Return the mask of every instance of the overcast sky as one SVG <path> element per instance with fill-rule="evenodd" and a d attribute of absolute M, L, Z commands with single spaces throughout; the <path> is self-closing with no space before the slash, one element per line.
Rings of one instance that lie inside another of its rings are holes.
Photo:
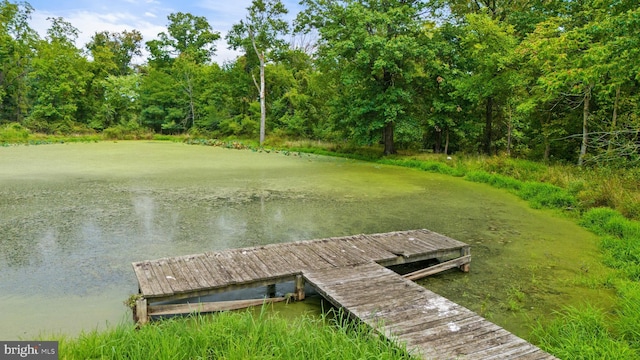
<path fill-rule="evenodd" d="M 77 46 L 82 48 L 89 40 L 94 33 L 101 31 L 119 32 L 136 29 L 142 33 L 145 42 L 154 38 L 161 32 L 166 32 L 167 16 L 172 13 L 183 12 L 206 17 L 214 30 L 220 32 L 223 39 L 218 42 L 216 55 L 213 60 L 221 64 L 227 60 L 233 60 L 239 54 L 227 48 L 227 44 L 223 40 L 226 33 L 234 23 L 238 22 L 246 16 L 246 8 L 251 4 L 251 0 L 125 0 L 26 0 L 34 7 L 35 11 L 32 15 L 31 26 L 43 36 L 50 24 L 47 17 L 62 17 L 80 30 Z M 299 0 L 282 0 L 289 11 L 288 20 L 292 20 L 300 9 Z"/>

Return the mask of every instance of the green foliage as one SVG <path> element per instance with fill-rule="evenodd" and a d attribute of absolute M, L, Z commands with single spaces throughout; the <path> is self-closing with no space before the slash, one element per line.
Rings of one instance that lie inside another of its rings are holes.
<path fill-rule="evenodd" d="M 185 56 L 192 60 L 197 64 L 203 64 L 211 61 L 211 56 L 215 53 L 216 49 L 214 43 L 220 38 L 220 34 L 212 29 L 206 18 L 202 16 L 196 16 L 189 13 L 178 12 L 168 15 L 169 23 L 167 27 L 169 34 L 162 32 L 157 35 L 159 39 L 148 41 L 146 44 L 147 48 L 151 55 L 151 63 L 157 67 L 162 67 L 170 65 L 175 57 Z"/>
<path fill-rule="evenodd" d="M 41 132 L 67 134 L 74 131 L 76 121 L 83 120 L 76 117 L 78 108 L 85 92 L 85 85 L 90 75 L 87 69 L 87 61 L 73 43 L 77 35 L 77 30 L 69 23 L 60 18 L 52 19 L 52 24 L 48 31 L 47 40 L 43 40 L 38 43 L 36 56 L 33 60 L 29 80 L 31 84 L 31 91 L 30 95 L 33 106 L 26 123 L 29 128 Z"/>
<path fill-rule="evenodd" d="M 364 325 L 357 325 L 341 320 L 343 317 L 317 319 L 306 317 L 290 320 L 286 320 L 276 315 L 268 315 L 264 310 L 258 315 L 254 315 L 250 312 L 222 313 L 211 316 L 196 316 L 189 318 L 168 319 L 158 323 L 145 326 L 138 330 L 132 325 L 122 325 L 103 332 L 95 331 L 83 334 L 78 339 L 68 339 L 64 338 L 60 340 L 60 358 L 79 359 L 99 358 L 104 359 L 118 358 L 139 359 L 203 359 L 207 358 L 224 359 L 361 359 L 365 358 L 388 359 L 409 359 L 408 354 L 391 343 L 383 339 L 372 330 Z"/>
<path fill-rule="evenodd" d="M 313 0 L 306 0 L 301 3 L 307 8 L 297 16 L 298 30 L 318 29 L 320 37 L 318 53 L 323 70 L 335 79 L 335 84 L 338 88 L 338 97 L 332 100 L 334 114 L 347 129 L 348 134 L 363 143 L 382 141 L 385 145 L 385 154 L 395 153 L 394 134 L 396 130 L 405 140 L 409 139 L 413 141 L 421 137 L 415 114 L 411 113 L 411 101 L 415 89 L 414 84 L 419 74 L 419 63 L 431 58 L 423 25 L 418 19 L 423 4 L 419 2 L 391 1 L 346 1 L 338 3 Z"/>

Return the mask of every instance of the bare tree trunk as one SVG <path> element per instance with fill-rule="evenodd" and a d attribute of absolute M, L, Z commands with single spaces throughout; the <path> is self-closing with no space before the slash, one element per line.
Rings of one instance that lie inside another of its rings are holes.
<path fill-rule="evenodd" d="M 583 114 L 583 132 L 582 141 L 578 163 L 578 167 L 583 165 L 587 150 L 588 138 L 588 120 L 590 113 L 590 104 L 592 85 L 588 85 L 585 91 L 584 99 Z"/>
<path fill-rule="evenodd" d="M 264 144 L 265 136 L 266 114 L 265 85 L 265 55 L 264 51 L 260 51 L 257 47 L 254 34 L 250 28 L 249 34 L 254 50 L 259 60 L 260 64 L 260 83 L 259 87 L 254 78 L 254 82 L 258 88 L 259 92 L 261 112 L 260 127 L 260 145 Z"/>
<path fill-rule="evenodd" d="M 445 155 L 448 155 L 449 141 L 449 129 L 447 128 L 446 132 L 446 136 L 444 152 Z"/>
<path fill-rule="evenodd" d="M 395 126 L 394 122 L 388 122 L 385 126 L 383 133 L 384 141 L 384 155 L 388 155 L 395 154 L 396 152 L 394 145 L 394 126 Z"/>
<path fill-rule="evenodd" d="M 616 92 L 612 117 L 612 122 L 610 131 L 611 133 L 612 139 L 609 141 L 608 148 L 609 151 L 612 150 L 613 143 L 615 142 L 615 137 L 616 137 L 615 133 L 617 125 L 617 115 L 619 104 L 620 92 L 621 90 L 619 85 L 616 90 Z"/>
<path fill-rule="evenodd" d="M 545 145 L 544 158 L 543 158 L 545 163 L 547 163 L 549 162 L 550 154 L 550 142 L 548 138 L 548 137 L 545 136 Z"/>
<path fill-rule="evenodd" d="M 264 52 L 259 56 L 260 62 L 260 106 L 261 110 L 260 129 L 260 145 L 264 144 L 265 137 L 266 115 L 266 111 L 265 88 L 265 65 Z"/>
<path fill-rule="evenodd" d="M 489 97 L 486 101 L 486 113 L 484 135 L 484 139 L 483 150 L 485 154 L 489 155 L 491 151 L 492 130 L 493 116 L 493 98 Z"/>
<path fill-rule="evenodd" d="M 191 78 L 187 72 L 185 75 L 186 85 L 184 88 L 185 92 L 188 94 L 189 98 L 190 115 L 191 121 L 191 126 L 195 128 L 195 109 L 194 98 L 193 83 Z M 188 117 L 185 123 L 185 128 L 188 127 L 188 119 L 189 121 Z"/>
<path fill-rule="evenodd" d="M 512 140 L 512 114 L 511 107 L 508 103 L 507 108 L 508 106 L 508 114 L 509 118 L 508 123 L 508 133 L 507 150 L 507 154 L 510 158 L 511 154 Z"/>

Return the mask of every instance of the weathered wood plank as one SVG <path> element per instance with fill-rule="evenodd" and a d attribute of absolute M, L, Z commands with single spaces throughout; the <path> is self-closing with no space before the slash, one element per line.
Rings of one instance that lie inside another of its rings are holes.
<path fill-rule="evenodd" d="M 274 256 L 281 257 L 283 264 L 283 268 L 290 272 L 298 272 L 307 267 L 307 264 L 303 260 L 299 258 L 287 247 L 281 246 L 273 247 Z"/>
<path fill-rule="evenodd" d="M 398 256 L 390 252 L 383 247 L 379 245 L 379 244 L 363 235 L 358 236 L 350 237 L 347 242 L 367 255 L 371 260 L 376 262 L 392 260 Z"/>
<path fill-rule="evenodd" d="M 212 288 L 216 286 L 216 284 L 208 270 L 202 265 L 199 259 L 196 256 L 192 255 L 184 258 L 184 260 L 188 268 L 201 288 L 205 289 L 208 288 Z"/>
<path fill-rule="evenodd" d="M 180 276 L 174 274 L 173 271 L 169 265 L 169 259 L 164 258 L 157 261 L 156 262 L 160 271 L 165 278 L 171 287 L 173 294 L 186 291 L 186 286 L 176 278 Z"/>
<path fill-rule="evenodd" d="M 255 272 L 261 274 L 262 278 L 268 279 L 269 278 L 274 278 L 275 276 L 271 271 L 271 270 L 257 255 L 257 251 L 251 251 L 247 252 L 248 260 L 252 262 Z"/>
<path fill-rule="evenodd" d="M 316 254 L 326 262 L 331 264 L 332 266 L 337 267 L 347 266 L 348 264 L 342 261 L 336 257 L 336 255 L 326 251 L 323 246 L 324 245 L 320 242 L 315 241 L 308 244 L 308 248 Z"/>
<path fill-rule="evenodd" d="M 188 276 L 182 268 L 183 264 L 179 262 L 178 258 L 167 258 L 167 264 L 171 270 L 174 275 L 176 282 L 171 284 L 175 292 L 188 292 L 198 288 L 196 282 L 196 288 L 192 287 L 190 283 L 194 281 L 192 278 L 191 282 L 188 280 Z"/>
<path fill-rule="evenodd" d="M 242 270 L 243 276 L 250 281 L 256 280 L 261 278 L 262 276 L 252 265 L 247 256 L 248 250 L 237 249 L 223 251 L 223 253 L 230 261 L 234 266 L 235 271 Z"/>
<path fill-rule="evenodd" d="M 268 248 L 266 247 L 255 253 L 256 257 L 262 261 L 269 270 L 269 273 L 273 276 L 281 276 L 286 274 L 289 272 L 288 269 L 289 268 L 285 269 L 284 259 L 275 252 L 272 247 Z"/>
<path fill-rule="evenodd" d="M 424 253 L 424 248 L 420 244 L 416 244 L 414 236 L 407 237 L 402 234 L 395 234 L 395 233 L 388 236 L 382 236 L 381 234 L 375 235 L 366 235 L 372 240 L 388 251 L 400 256 L 409 257 Z"/>
<path fill-rule="evenodd" d="M 153 270 L 153 266 L 151 262 L 146 262 L 144 265 L 143 270 L 144 274 L 153 293 L 154 294 L 163 294 L 162 287 L 159 282 L 158 278 Z"/>
<path fill-rule="evenodd" d="M 438 247 L 441 248 L 445 247 L 445 245 L 449 245 L 451 247 L 458 247 L 469 246 L 465 243 L 457 240 L 435 232 L 431 231 L 427 229 L 421 229 L 416 231 L 423 234 L 434 244 L 438 244 Z M 420 236 L 420 240 L 426 240 L 424 237 Z"/>
<path fill-rule="evenodd" d="M 215 278 L 220 281 L 222 285 L 232 285 L 236 283 L 233 277 L 226 269 L 223 263 L 220 262 L 214 253 L 207 252 L 202 259 L 203 262 L 208 269 L 209 269 L 210 273 L 214 274 Z"/>
<path fill-rule="evenodd" d="M 213 269 L 215 268 L 209 264 L 207 257 L 203 254 L 199 254 L 191 257 L 191 260 L 195 263 L 199 270 L 203 275 L 207 277 L 206 281 L 209 283 L 209 287 L 212 288 L 224 286 L 226 285 L 226 281 L 224 277 L 220 276 L 219 272 Z"/>
<path fill-rule="evenodd" d="M 301 273 L 302 270 L 299 263 L 296 267 L 289 258 L 290 254 L 286 250 L 282 250 L 280 246 L 267 246 L 266 249 L 268 253 L 260 253 L 260 258 L 263 259 L 267 256 L 265 263 L 268 261 L 275 263 L 277 266 L 276 271 L 284 276 L 293 276 Z"/>
<path fill-rule="evenodd" d="M 334 248 L 348 260 L 350 264 L 358 264 L 367 263 L 372 261 L 372 259 L 359 249 L 354 247 L 349 243 L 345 240 L 338 240 L 340 241 L 330 242 L 330 245 Z"/>
<path fill-rule="evenodd" d="M 144 295 L 153 295 L 153 290 L 149 282 L 145 273 L 145 267 L 144 262 L 137 262 L 132 264 L 136 277 L 138 281 L 140 292 Z"/>
<path fill-rule="evenodd" d="M 174 258 L 175 262 L 182 272 L 185 279 L 189 285 L 190 289 L 200 289 L 202 286 L 197 279 L 198 274 L 194 274 L 188 264 L 187 257 L 180 257 Z"/>
<path fill-rule="evenodd" d="M 149 306 L 149 315 L 155 316 L 179 314 L 185 314 L 197 312 L 202 313 L 236 310 L 254 306 L 260 306 L 271 303 L 282 302 L 288 299 L 284 297 L 278 297 L 276 298 L 253 299 L 247 300 L 224 301 L 218 302 L 205 302 L 180 304 L 160 305 L 155 305 Z"/>
<path fill-rule="evenodd" d="M 407 274 L 403 275 L 403 277 L 409 280 L 415 281 L 429 276 L 434 274 L 448 270 L 457 267 L 459 267 L 470 262 L 471 257 L 472 256 L 468 255 L 438 264 L 425 269 L 420 270 Z"/>
<path fill-rule="evenodd" d="M 252 277 L 247 275 L 243 268 L 241 269 L 237 266 L 240 265 L 236 263 L 228 256 L 223 252 L 216 253 L 210 253 L 221 265 L 226 271 L 229 275 L 233 283 L 242 283 L 246 282 L 251 281 Z"/>
<path fill-rule="evenodd" d="M 153 270 L 156 277 L 161 287 L 162 293 L 161 295 L 164 296 L 173 294 L 173 290 L 171 284 L 169 280 L 164 273 L 163 269 L 159 262 L 153 262 Z"/>
<path fill-rule="evenodd" d="M 304 243 L 297 243 L 292 247 L 292 251 L 294 251 L 298 257 L 307 259 L 309 264 L 305 270 L 315 270 L 331 268 L 335 266 L 318 255 L 311 247 L 309 241 Z"/>

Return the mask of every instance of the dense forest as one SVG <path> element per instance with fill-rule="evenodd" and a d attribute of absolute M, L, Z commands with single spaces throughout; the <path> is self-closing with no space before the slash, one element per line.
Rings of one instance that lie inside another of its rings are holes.
<path fill-rule="evenodd" d="M 44 39 L 29 24 L 34 8 L 25 2 L 1 1 L 0 6 L 0 126 L 13 126 L 50 134 L 102 133 L 113 136 L 135 132 L 178 133 L 214 137 L 252 137 L 300 138 L 383 146 L 386 155 L 401 149 L 494 154 L 501 153 L 533 159 L 627 167 L 640 162 L 640 9 L 633 0 L 302 0 L 303 9 L 291 24 L 285 21 L 287 10 L 279 0 L 254 0 L 243 19 L 239 19 L 226 38 L 228 45 L 245 54 L 220 66 L 211 60 L 221 36 L 201 15 L 179 12 L 168 16 L 167 31 L 145 44 L 139 30 L 95 33 L 81 49 L 75 44 L 79 30 L 62 18 L 53 18 Z"/>

